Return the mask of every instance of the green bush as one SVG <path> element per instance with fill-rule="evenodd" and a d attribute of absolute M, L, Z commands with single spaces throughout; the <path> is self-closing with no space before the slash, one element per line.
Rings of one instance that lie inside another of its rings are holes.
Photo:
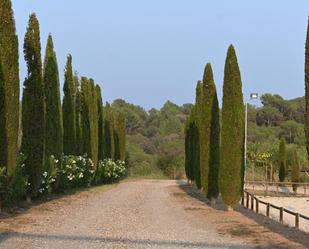
<path fill-rule="evenodd" d="M 14 180 L 12 182 L 8 181 L 6 170 L 6 167 L 0 167 L 0 197 L 2 204 L 2 206 L 6 207 L 10 207 L 17 204 L 20 201 L 25 197 L 27 189 L 28 189 L 30 185 L 28 182 L 28 177 L 26 176 L 25 169 L 25 164 L 24 164 L 26 157 L 22 154 L 20 154 L 17 159 L 16 173 L 15 176 Z"/>
<path fill-rule="evenodd" d="M 80 187 L 89 187 L 91 184 L 94 175 L 94 171 L 93 169 L 94 165 L 91 159 L 86 157 L 87 156 L 75 156 L 72 155 L 68 156 L 63 156 L 62 161 L 62 169 L 60 172 L 60 189 L 65 190 Z"/>
<path fill-rule="evenodd" d="M 111 183 L 116 182 L 125 177 L 126 175 L 126 171 L 125 162 L 120 160 L 116 161 L 116 162 L 111 159 L 106 159 L 102 161 L 97 162 L 99 163 L 98 164 L 94 180 L 95 184 L 106 183 Z"/>

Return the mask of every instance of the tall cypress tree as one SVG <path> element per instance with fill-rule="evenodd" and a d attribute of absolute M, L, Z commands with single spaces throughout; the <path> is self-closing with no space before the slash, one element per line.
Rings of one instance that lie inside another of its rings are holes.
<path fill-rule="evenodd" d="M 74 75 L 75 93 L 75 109 L 76 117 L 75 115 L 76 120 L 75 124 L 76 130 L 76 154 L 78 155 L 82 155 L 83 153 L 83 144 L 82 125 L 82 106 L 80 80 L 76 71 Z"/>
<path fill-rule="evenodd" d="M 305 124 L 305 130 L 306 138 L 307 152 L 309 156 L 309 18 L 308 20 L 308 25 L 306 42 L 305 51 L 305 95 L 306 105 Z"/>
<path fill-rule="evenodd" d="M 191 112 L 192 124 L 192 128 L 193 132 L 192 137 L 193 142 L 192 149 L 194 153 L 192 156 L 194 168 L 194 175 L 195 183 L 198 189 L 201 189 L 202 185 L 201 186 L 200 165 L 200 145 L 199 124 L 199 117 L 198 113 L 202 112 L 201 111 L 201 107 L 202 89 L 202 82 L 198 80 L 196 88 L 196 94 L 195 105 L 192 111 Z"/>
<path fill-rule="evenodd" d="M 104 110 L 104 146 L 103 150 L 104 154 L 104 158 L 108 158 L 113 159 L 115 158 L 115 146 L 114 141 L 115 143 L 114 134 L 114 127 L 113 112 L 109 103 L 107 102 L 105 107 Z"/>
<path fill-rule="evenodd" d="M 22 150 L 26 157 L 25 166 L 26 164 L 26 170 L 29 176 L 30 186 L 29 196 L 36 197 L 41 183 L 41 179 L 44 162 L 45 124 L 44 87 L 43 89 L 42 72 L 41 50 L 40 39 L 40 34 L 39 23 L 34 13 L 30 17 L 27 30 L 24 41 L 24 50 L 25 60 L 27 64 L 28 72 L 27 78 L 25 79 L 22 103 L 23 104 L 22 113 L 22 127 L 23 133 Z"/>
<path fill-rule="evenodd" d="M 300 166 L 298 154 L 296 149 L 293 150 L 292 159 L 292 168 L 291 179 L 293 183 L 297 183 L 300 182 Z M 296 192 L 297 192 L 297 188 L 298 186 L 297 184 L 293 184 L 293 191 Z"/>
<path fill-rule="evenodd" d="M 118 112 L 114 112 L 113 114 L 114 120 L 114 145 L 114 159 L 123 161 L 125 160 L 126 150 L 126 138 L 125 140 L 126 132 L 126 126 L 125 117 L 122 113 Z"/>
<path fill-rule="evenodd" d="M 45 98 L 46 108 L 46 120 L 45 135 L 46 133 L 45 142 L 45 170 L 50 173 L 54 170 L 51 168 L 50 159 L 51 155 L 53 155 L 61 162 L 61 158 L 63 151 L 63 127 L 62 112 L 60 94 L 60 85 L 59 78 L 58 65 L 53 43 L 52 36 L 49 34 L 48 38 L 45 57 L 43 77 Z"/>
<path fill-rule="evenodd" d="M 103 104 L 101 90 L 99 85 L 96 86 L 97 101 L 98 119 L 98 160 L 103 160 L 104 158 L 103 150 L 104 150 L 103 146 L 104 142 L 104 136 L 103 117 Z"/>
<path fill-rule="evenodd" d="M 83 151 L 91 158 L 93 162 L 95 167 L 97 166 L 98 156 L 98 118 L 97 101 L 97 97 L 95 85 L 93 80 L 82 77 L 81 84 L 81 91 L 82 113 L 82 123 L 83 131 L 82 129 L 83 141 Z"/>
<path fill-rule="evenodd" d="M 209 199 L 212 200 L 217 198 L 219 193 L 218 190 L 218 176 L 220 160 L 220 129 L 219 110 L 216 87 L 213 77 L 213 73 L 212 69 L 211 64 L 207 64 L 205 70 L 203 81 L 203 101 L 202 105 L 203 125 L 204 138 L 203 142 L 204 146 L 204 156 L 207 181 L 205 185 L 205 190 Z"/>
<path fill-rule="evenodd" d="M 62 110 L 63 110 L 63 148 L 64 154 L 69 155 L 76 155 L 76 132 L 75 97 L 75 93 L 76 89 L 74 83 L 72 64 L 72 56 L 68 54 L 65 70 L 65 79 L 63 88 L 64 94 Z"/>
<path fill-rule="evenodd" d="M 231 45 L 228 50 L 225 66 L 224 77 L 223 95 L 222 118 L 221 155 L 221 160 L 219 176 L 220 181 L 219 184 L 222 197 L 224 201 L 229 208 L 236 206 L 240 199 L 243 187 L 242 184 L 243 180 L 242 179 L 244 166 L 244 106 L 242 90 L 242 84 L 240 72 L 234 47 Z"/>
<path fill-rule="evenodd" d="M 18 38 L 16 34 L 14 15 L 11 2 L 10 0 L 1 0 L 0 3 L 0 166 L 6 166 L 8 178 L 12 178 L 15 174 L 16 162 L 17 158 L 18 142 L 19 118 L 19 67 L 18 42 Z"/>
<path fill-rule="evenodd" d="M 190 129 L 190 116 L 188 116 L 186 120 L 185 127 L 185 170 L 186 176 L 188 180 L 191 180 L 190 172 L 190 168 L 192 164 L 191 145 L 192 139 Z"/>
<path fill-rule="evenodd" d="M 218 103 L 216 89 L 211 64 L 207 64 L 205 68 L 203 80 L 203 87 L 201 105 L 201 112 L 200 135 L 200 159 L 201 177 L 201 181 L 203 189 L 207 195 L 210 199 L 218 197 L 218 191 L 217 182 L 219 163 L 219 137 L 220 133 L 219 122 Z M 209 187 L 211 188 L 209 192 Z"/>
<path fill-rule="evenodd" d="M 89 116 L 90 122 L 90 131 L 91 137 L 90 135 L 91 141 L 91 151 L 90 155 L 94 164 L 95 168 L 97 166 L 98 158 L 98 110 L 97 105 L 98 101 L 95 83 L 94 83 L 93 79 L 89 79 L 90 88 L 89 86 L 90 92 L 89 106 L 89 110 L 90 118 Z"/>
<path fill-rule="evenodd" d="M 280 141 L 279 148 L 279 178 L 280 182 L 284 182 L 286 175 L 286 144 L 285 139 L 282 138 Z"/>

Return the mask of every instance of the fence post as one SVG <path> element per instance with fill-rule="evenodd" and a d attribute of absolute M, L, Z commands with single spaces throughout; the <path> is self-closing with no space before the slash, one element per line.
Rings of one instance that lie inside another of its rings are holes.
<path fill-rule="evenodd" d="M 279 187 L 277 183 L 276 185 L 276 189 L 277 195 L 279 191 Z"/>
<path fill-rule="evenodd" d="M 259 201 L 256 197 L 256 213 L 259 213 Z"/>
<path fill-rule="evenodd" d="M 251 199 L 251 210 L 254 210 L 254 196 L 252 194 Z"/>
<path fill-rule="evenodd" d="M 248 210 L 249 206 L 249 194 L 250 193 L 246 192 L 246 207 Z"/>
<path fill-rule="evenodd" d="M 283 213 L 284 209 L 282 206 L 280 209 L 280 223 L 283 223 Z"/>
<path fill-rule="evenodd" d="M 267 203 L 266 214 L 267 217 L 271 216 L 270 215 L 270 203 Z"/>
<path fill-rule="evenodd" d="M 244 201 L 245 195 L 243 195 L 241 199 L 241 205 L 244 206 Z"/>
<path fill-rule="evenodd" d="M 268 195 L 268 183 L 266 183 L 266 195 Z"/>
<path fill-rule="evenodd" d="M 295 227 L 298 228 L 299 228 L 299 213 L 296 213 L 295 218 Z"/>

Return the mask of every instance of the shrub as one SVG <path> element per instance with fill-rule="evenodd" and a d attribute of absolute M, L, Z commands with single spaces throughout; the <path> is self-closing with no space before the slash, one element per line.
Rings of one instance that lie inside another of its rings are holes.
<path fill-rule="evenodd" d="M 85 156 L 84 157 L 80 156 L 75 156 L 69 155 L 71 156 L 63 156 L 62 163 L 62 168 L 60 172 L 60 188 L 63 190 L 70 189 L 78 187 L 89 187 L 91 184 L 94 175 L 94 171 L 93 169 L 94 165 L 91 159 L 90 159 Z"/>
<path fill-rule="evenodd" d="M 102 161 L 99 161 L 94 181 L 96 183 L 95 184 L 116 182 L 125 177 L 126 175 L 126 171 L 125 162 L 120 160 L 116 161 L 116 162 L 111 159 L 106 159 Z"/>
<path fill-rule="evenodd" d="M 17 159 L 17 161 L 16 172 L 15 177 L 12 182 L 9 181 L 7 175 L 6 171 L 6 167 L 1 167 L 0 170 L 0 198 L 3 206 L 8 207 L 15 205 L 25 197 L 27 189 L 28 189 L 30 185 L 28 182 L 28 177 L 26 176 L 25 169 L 25 164 L 24 164 L 26 157 L 22 154 L 20 154 Z"/>

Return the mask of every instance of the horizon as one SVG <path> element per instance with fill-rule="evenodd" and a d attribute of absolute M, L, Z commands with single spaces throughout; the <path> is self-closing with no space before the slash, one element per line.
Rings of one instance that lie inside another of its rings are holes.
<path fill-rule="evenodd" d="M 22 88 L 26 70 L 22 51 L 24 35 L 30 13 L 35 12 L 40 22 L 43 61 L 48 32 L 52 34 L 58 59 L 61 87 L 62 88 L 64 67 L 67 54 L 72 53 L 74 70 L 78 71 L 80 76 L 86 76 L 94 79 L 102 88 L 104 102 L 120 98 L 130 103 L 141 106 L 146 110 L 162 107 L 167 100 L 180 105 L 194 102 L 194 98 L 196 81 L 202 78 L 204 67 L 208 61 L 212 63 L 220 103 L 222 98 L 223 73 L 226 53 L 229 44 L 235 45 L 242 76 L 244 97 L 247 98 L 251 92 L 280 94 L 284 99 L 292 99 L 304 95 L 304 47 L 309 6 L 309 2 L 303 0 L 294 2 L 276 0 L 271 2 L 265 0 L 253 3 L 241 0 L 231 3 L 226 0 L 222 0 L 215 3 L 211 2 L 198 1 L 193 4 L 180 1 L 144 3 L 140 0 L 136 0 L 125 3 L 121 1 L 109 2 L 96 0 L 89 4 L 82 1 L 72 1 L 45 3 L 32 0 L 22 2 L 12 0 L 19 40 L 20 60 L 20 83 Z"/>

